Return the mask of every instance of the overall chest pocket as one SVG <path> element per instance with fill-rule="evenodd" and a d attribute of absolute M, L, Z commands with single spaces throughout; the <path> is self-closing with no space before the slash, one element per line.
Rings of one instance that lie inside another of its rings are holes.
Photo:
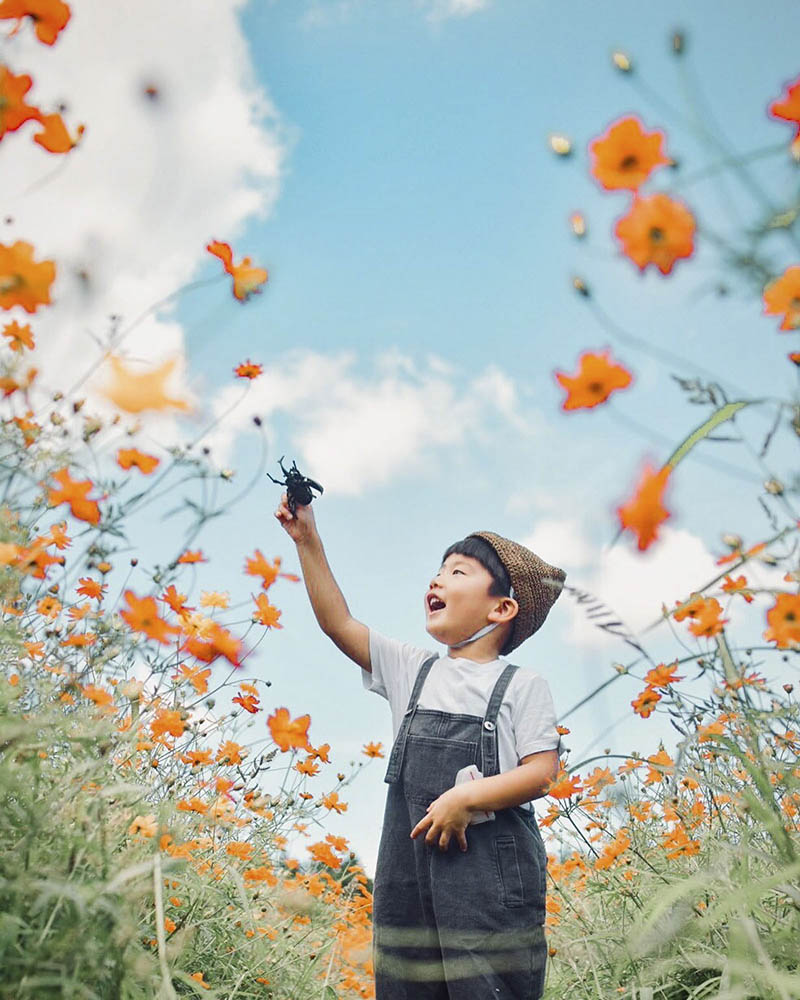
<path fill-rule="evenodd" d="M 403 785 L 406 798 L 426 806 L 454 785 L 457 771 L 476 761 L 478 743 L 472 741 L 408 735 L 403 770 Z"/>

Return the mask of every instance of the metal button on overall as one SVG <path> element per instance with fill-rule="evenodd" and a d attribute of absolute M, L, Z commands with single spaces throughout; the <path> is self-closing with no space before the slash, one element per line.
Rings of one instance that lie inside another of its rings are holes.
<path fill-rule="evenodd" d="M 496 810 L 494 820 L 466 827 L 467 852 L 463 852 L 453 836 L 446 850 L 426 842 L 424 831 L 412 840 L 409 833 L 426 814 L 427 806 L 454 785 L 456 771 L 474 762 L 486 777 L 499 773 L 496 721 L 502 699 L 517 667 L 508 663 L 492 690 L 485 717 L 420 708 L 417 701 L 428 673 L 438 657 L 430 657 L 420 669 L 390 755 L 385 780 L 389 785 L 373 890 L 373 957 L 377 1000 L 538 1000 L 543 991 L 547 953 L 545 930 L 546 852 L 534 815 L 520 806 Z"/>

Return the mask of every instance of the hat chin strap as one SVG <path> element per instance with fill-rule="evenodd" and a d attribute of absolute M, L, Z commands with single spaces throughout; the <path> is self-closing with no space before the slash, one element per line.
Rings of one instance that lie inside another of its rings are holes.
<path fill-rule="evenodd" d="M 458 649 L 477 640 L 490 632 L 499 626 L 500 622 L 495 622 L 487 625 L 481 628 L 468 638 L 457 643 L 451 643 L 449 648 Z M 514 590 L 511 586 L 508 597 L 514 598 Z"/>

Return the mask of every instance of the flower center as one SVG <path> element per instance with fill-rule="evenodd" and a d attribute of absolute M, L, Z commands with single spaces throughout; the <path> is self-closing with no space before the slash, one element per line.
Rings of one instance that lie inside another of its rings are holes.
<path fill-rule="evenodd" d="M 638 166 L 638 157 L 634 154 L 629 154 L 624 157 L 620 163 L 620 169 L 624 171 L 631 170 Z"/>
<path fill-rule="evenodd" d="M 665 234 L 663 228 L 656 226 L 652 226 L 649 231 L 649 237 L 652 242 L 660 242 L 664 240 Z"/>

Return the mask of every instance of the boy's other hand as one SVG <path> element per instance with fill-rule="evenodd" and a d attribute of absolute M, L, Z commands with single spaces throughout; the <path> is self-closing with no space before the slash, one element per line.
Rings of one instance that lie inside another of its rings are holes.
<path fill-rule="evenodd" d="M 301 544 L 311 539 L 316 533 L 315 520 L 311 505 L 297 505 L 294 516 L 289 509 L 287 492 L 283 492 L 279 506 L 275 512 L 275 516 L 281 525 L 296 544 Z"/>

